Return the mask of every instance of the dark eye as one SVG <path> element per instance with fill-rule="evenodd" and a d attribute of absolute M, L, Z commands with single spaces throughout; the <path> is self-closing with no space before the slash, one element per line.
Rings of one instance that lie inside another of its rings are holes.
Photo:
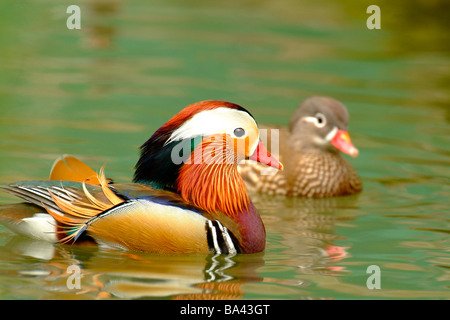
<path fill-rule="evenodd" d="M 320 113 L 317 113 L 316 115 L 317 123 L 317 127 L 319 127 L 320 128 L 325 126 L 326 124 L 326 119 L 324 115 Z"/>
<path fill-rule="evenodd" d="M 234 135 L 237 137 L 241 137 L 245 135 L 245 130 L 242 128 L 236 128 L 234 131 Z"/>

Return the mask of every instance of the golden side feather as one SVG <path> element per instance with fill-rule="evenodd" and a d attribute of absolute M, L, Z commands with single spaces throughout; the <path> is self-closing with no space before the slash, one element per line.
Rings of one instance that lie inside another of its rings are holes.
<path fill-rule="evenodd" d="M 89 220 L 103 212 L 119 204 L 124 202 L 124 200 L 120 198 L 109 189 L 107 181 L 104 174 L 104 169 L 102 168 L 95 178 L 99 182 L 101 189 L 102 201 L 97 194 L 97 198 L 90 193 L 86 185 L 86 181 L 83 181 L 82 188 L 79 192 L 82 192 L 83 197 L 77 198 L 73 197 L 70 192 L 66 192 L 67 200 L 48 190 L 53 201 L 60 209 L 64 214 L 64 216 L 45 205 L 44 206 L 47 211 L 60 225 L 62 229 L 61 233 L 65 233 L 69 235 L 61 240 L 61 242 L 67 242 L 76 239 L 76 238 Z"/>
<path fill-rule="evenodd" d="M 112 209 L 105 214 L 89 223 L 87 229 L 88 234 L 102 244 L 137 251 L 163 253 L 209 253 L 209 249 L 205 224 L 207 220 L 201 215 L 195 212 L 174 206 L 169 206 L 146 200 L 134 200 Z"/>

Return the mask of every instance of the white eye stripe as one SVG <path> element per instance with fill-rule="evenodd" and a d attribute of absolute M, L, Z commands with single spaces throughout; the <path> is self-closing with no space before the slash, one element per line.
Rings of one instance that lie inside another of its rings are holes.
<path fill-rule="evenodd" d="M 317 113 L 316 116 L 312 117 L 308 116 L 309 117 L 303 117 L 302 119 L 307 122 L 313 123 L 316 127 L 321 128 L 323 128 L 327 123 L 326 119 L 324 115 L 320 113 Z"/>
<path fill-rule="evenodd" d="M 172 133 L 170 137 L 165 143 L 166 145 L 173 141 L 195 138 L 224 133 L 236 138 L 240 138 L 250 137 L 250 139 L 254 143 L 250 146 L 250 150 L 255 150 L 259 139 L 259 132 L 255 121 L 247 112 L 223 107 L 203 111 L 198 113 L 184 123 Z M 234 133 L 235 128 L 243 128 L 245 133 L 242 137 L 237 137 Z"/>
<path fill-rule="evenodd" d="M 172 141 L 181 140 L 200 136 L 204 136 L 222 133 L 233 134 L 233 131 L 238 127 L 250 127 L 252 126 L 257 127 L 255 121 L 245 112 L 239 110 L 235 110 L 223 107 L 211 110 L 202 111 L 194 116 L 183 124 L 176 130 L 172 134 L 166 143 L 170 143 Z"/>

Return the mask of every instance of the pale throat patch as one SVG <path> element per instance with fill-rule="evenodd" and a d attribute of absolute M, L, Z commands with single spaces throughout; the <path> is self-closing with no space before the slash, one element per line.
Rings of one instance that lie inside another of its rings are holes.
<path fill-rule="evenodd" d="M 338 130 L 338 129 L 335 125 L 332 130 L 326 135 L 325 140 L 327 141 L 331 141 L 334 137 L 336 134 Z"/>

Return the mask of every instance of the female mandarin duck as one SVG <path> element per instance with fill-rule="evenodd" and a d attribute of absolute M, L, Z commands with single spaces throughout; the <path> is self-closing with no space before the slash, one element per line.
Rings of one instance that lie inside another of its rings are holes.
<path fill-rule="evenodd" d="M 137 164 L 133 183 L 119 184 L 109 183 L 102 170 L 97 174 L 80 160 L 70 156 L 57 160 L 52 168 L 49 181 L 24 181 L 0 187 L 29 202 L 3 206 L 0 210 L 0 216 L 6 226 L 15 231 L 36 238 L 62 242 L 94 241 L 98 244 L 138 251 L 169 253 L 255 253 L 265 250 L 265 229 L 262 221 L 247 193 L 245 184 L 237 170 L 237 163 L 244 159 L 252 159 L 279 169 L 283 166 L 269 154 L 259 139 L 258 127 L 252 115 L 245 109 L 233 103 L 212 100 L 199 102 L 186 107 L 155 132 L 141 147 L 141 156 Z"/>
<path fill-rule="evenodd" d="M 345 106 L 332 98 L 324 97 L 312 97 L 305 100 L 299 107 L 291 119 L 288 129 L 280 129 L 279 134 L 279 158 L 285 166 L 285 170 L 272 175 L 261 174 L 261 167 L 256 163 L 250 163 L 239 165 L 239 171 L 244 179 L 249 190 L 275 195 L 275 194 L 301 197 L 322 198 L 354 194 L 362 191 L 362 183 L 354 168 L 341 156 L 340 151 L 354 157 L 358 156 L 358 151 L 351 142 L 347 129 L 348 123 L 348 113 Z"/>

